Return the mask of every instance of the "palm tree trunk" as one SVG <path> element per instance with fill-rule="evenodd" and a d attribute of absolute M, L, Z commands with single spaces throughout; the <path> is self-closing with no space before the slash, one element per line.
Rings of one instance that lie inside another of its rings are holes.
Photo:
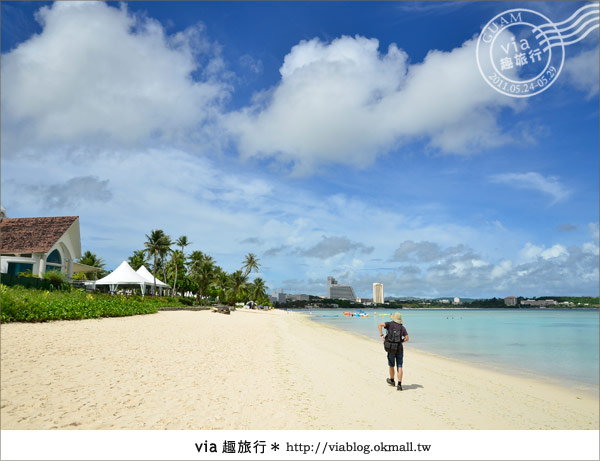
<path fill-rule="evenodd" d="M 176 260 L 175 265 L 175 278 L 173 288 L 173 296 L 176 296 L 176 287 L 178 271 L 178 265 Z"/>
<path fill-rule="evenodd" d="M 153 296 L 157 295 L 156 294 L 156 271 L 157 265 L 156 256 L 156 250 L 154 253 L 154 262 L 153 273 L 154 281 L 153 292 Z"/>

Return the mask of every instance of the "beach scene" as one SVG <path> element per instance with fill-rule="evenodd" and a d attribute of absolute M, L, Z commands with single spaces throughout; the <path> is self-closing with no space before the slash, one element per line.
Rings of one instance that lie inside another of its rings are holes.
<path fill-rule="evenodd" d="M 1 42 L 0 373 L 0 430 L 11 459 L 44 459 L 16 440 L 29 432 L 115 437 L 130 431 L 200 434 L 182 458 L 215 452 L 211 439 L 230 432 L 259 437 L 243 450 L 267 450 L 267 459 L 289 459 L 310 446 L 315 459 L 343 459 L 320 447 L 324 437 L 364 433 L 374 443 L 412 431 L 431 438 L 435 459 L 444 459 L 447 431 L 483 431 L 506 447 L 527 433 L 553 440 L 507 456 L 570 458 L 560 447 L 583 446 L 582 459 L 597 459 L 597 437 L 600 430 L 600 353 L 599 48 L 599 2 L 406 1 L 390 2 L 112 2 L 60 1 L 48 2 L 1 1 Z M 503 456 L 485 438 L 468 459 Z M 235 441 L 218 440 L 221 459 L 235 459 Z M 421 456 L 418 439 L 394 447 Z M 83 459 L 81 452 L 46 452 L 55 458 Z M 302 430 L 311 446 L 289 444 Z M 92 444 L 117 446 L 97 438 Z"/>

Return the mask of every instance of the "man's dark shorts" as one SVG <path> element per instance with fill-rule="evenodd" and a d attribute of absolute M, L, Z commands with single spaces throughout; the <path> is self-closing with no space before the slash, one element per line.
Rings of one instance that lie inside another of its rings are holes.
<path fill-rule="evenodd" d="M 390 368 L 395 366 L 398 368 L 402 368 L 403 364 L 403 349 L 401 349 L 396 353 L 392 352 L 388 352 L 387 356 L 388 360 L 388 364 Z"/>

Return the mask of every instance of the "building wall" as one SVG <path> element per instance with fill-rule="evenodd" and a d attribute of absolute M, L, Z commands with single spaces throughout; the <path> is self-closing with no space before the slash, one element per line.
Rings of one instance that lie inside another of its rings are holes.
<path fill-rule="evenodd" d="M 379 283 L 373 283 L 373 301 L 374 303 L 383 304 L 384 302 L 384 289 L 383 284 Z"/>
<path fill-rule="evenodd" d="M 333 285 L 330 289 L 330 299 L 341 299 L 355 301 L 355 296 L 352 287 L 348 285 Z"/>

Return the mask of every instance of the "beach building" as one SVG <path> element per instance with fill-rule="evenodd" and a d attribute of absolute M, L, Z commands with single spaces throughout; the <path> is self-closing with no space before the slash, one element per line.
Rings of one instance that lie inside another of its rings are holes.
<path fill-rule="evenodd" d="M 0 272 L 4 274 L 18 275 L 19 273 L 29 271 L 33 274 L 43 278 L 44 273 L 53 270 L 59 271 L 71 279 L 74 272 L 83 272 L 87 266 L 75 263 L 75 259 L 81 258 L 81 249 L 79 216 L 61 216 L 59 217 L 3 218 L 0 222 Z"/>
<path fill-rule="evenodd" d="M 453 300 L 453 305 L 459 305 L 460 303 L 460 299 L 459 297 L 455 297 Z"/>
<path fill-rule="evenodd" d="M 337 280 L 333 277 L 329 276 L 327 280 L 327 294 L 329 299 L 340 299 L 354 301 L 357 299 L 354 293 L 353 288 L 349 285 L 338 284 Z"/>
<path fill-rule="evenodd" d="M 512 307 L 517 305 L 517 298 L 514 296 L 507 296 L 509 297 L 505 297 L 504 300 L 506 306 Z"/>
<path fill-rule="evenodd" d="M 373 283 L 373 302 L 377 304 L 383 304 L 384 302 L 384 288 L 382 283 Z"/>

